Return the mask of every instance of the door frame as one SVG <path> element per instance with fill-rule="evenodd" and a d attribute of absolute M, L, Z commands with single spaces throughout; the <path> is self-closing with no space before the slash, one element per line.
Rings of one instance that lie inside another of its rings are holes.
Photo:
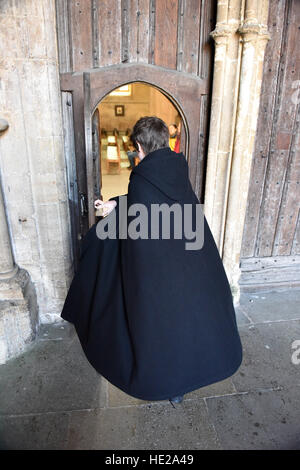
<path fill-rule="evenodd" d="M 106 67 L 89 69 L 82 72 L 60 74 L 61 92 L 71 92 L 73 100 L 74 134 L 78 191 L 88 210 L 83 213 L 78 206 L 79 225 L 81 233 L 77 235 L 76 239 L 80 239 L 95 222 L 94 200 L 92 134 L 92 116 L 100 101 L 113 90 L 125 84 L 139 82 L 147 84 L 154 87 L 167 96 L 179 111 L 183 119 L 186 135 L 186 156 L 189 166 L 189 174 L 192 186 L 199 199 L 203 204 L 204 186 L 204 147 L 208 139 L 207 122 L 209 118 L 206 110 L 209 102 L 210 82 L 197 76 L 148 64 L 135 63 L 131 64 L 119 64 Z"/>

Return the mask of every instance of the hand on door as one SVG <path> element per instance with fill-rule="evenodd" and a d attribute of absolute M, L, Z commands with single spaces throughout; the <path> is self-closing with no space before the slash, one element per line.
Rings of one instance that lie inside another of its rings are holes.
<path fill-rule="evenodd" d="M 94 206 L 96 210 L 96 215 L 105 217 L 115 208 L 117 204 L 116 201 L 113 200 L 109 201 L 105 201 L 105 202 L 99 199 L 98 199 L 94 202 Z"/>

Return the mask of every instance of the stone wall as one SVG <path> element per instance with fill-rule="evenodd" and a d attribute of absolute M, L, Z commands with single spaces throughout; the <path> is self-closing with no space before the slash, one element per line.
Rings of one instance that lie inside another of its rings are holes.
<path fill-rule="evenodd" d="M 10 248 L 14 264 L 27 272 L 35 291 L 39 313 L 37 322 L 50 322 L 58 320 L 72 274 L 72 265 L 70 241 L 70 229 L 65 168 L 57 48 L 55 14 L 55 0 L 0 0 L 0 40 L 2 51 L 0 62 L 0 118 L 7 120 L 9 127 L 0 135 L 0 166 L 3 197 L 7 224 L 11 246 L 0 247 L 8 253 Z M 2 319 L 10 316 L 10 310 L 1 309 Z"/>

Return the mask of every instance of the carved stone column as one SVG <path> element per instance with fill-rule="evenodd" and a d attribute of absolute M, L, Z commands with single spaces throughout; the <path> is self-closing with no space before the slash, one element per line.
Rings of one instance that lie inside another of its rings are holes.
<path fill-rule="evenodd" d="M 13 257 L 7 220 L 4 202 L 2 183 L 1 170 L 0 173 L 0 280 L 9 279 L 14 276 L 18 268 L 14 263 Z M 0 119 L 0 136 L 8 127 L 8 123 L 4 119 Z M 0 300 L 3 300 L 1 293 L 0 289 Z"/>
<path fill-rule="evenodd" d="M 224 235 L 223 258 L 225 268 L 230 274 L 232 284 L 237 291 L 239 297 L 239 287 L 238 283 L 240 275 L 239 263 L 247 201 L 255 136 L 258 114 L 265 46 L 270 37 L 267 28 L 268 11 L 263 11 L 263 17 L 259 17 L 257 0 L 247 0 L 245 10 L 245 19 L 238 31 L 241 36 L 242 48 L 241 71 L 239 83 L 239 92 L 236 119 L 232 161 Z M 267 2 L 261 2 L 266 7 Z"/>
<path fill-rule="evenodd" d="M 216 29 L 210 33 L 215 42 L 215 50 L 213 84 L 211 108 L 209 143 L 208 152 L 205 197 L 205 212 L 221 255 L 222 255 L 226 210 L 232 153 L 233 137 L 233 131 L 235 120 L 240 60 L 240 46 L 237 31 L 240 25 L 240 6 L 241 0 L 231 1 L 218 1 Z"/>
<path fill-rule="evenodd" d="M 216 28 L 211 34 L 215 41 L 215 59 L 207 172 L 206 181 L 205 213 L 211 227 L 228 275 L 236 303 L 239 298 L 239 287 L 238 282 L 240 274 L 239 263 L 252 158 L 258 113 L 264 53 L 266 44 L 270 36 L 267 30 L 269 0 L 245 0 L 218 1 L 218 11 Z"/>
<path fill-rule="evenodd" d="M 0 165 L 0 364 L 5 363 L 10 358 L 23 351 L 27 344 L 31 342 L 35 337 L 37 324 L 37 307 L 35 289 L 26 270 L 20 269 L 14 261 L 8 224 L 3 189 L 2 171 Z M 0 119 L 0 136 L 9 126 L 5 120 Z"/>
<path fill-rule="evenodd" d="M 17 270 L 17 267 L 14 263 L 12 254 L 9 234 L 8 229 L 7 222 L 4 205 L 3 195 L 2 191 L 1 178 L 0 179 L 0 280 L 8 279 L 14 276 Z M 1 300 L 1 293 L 0 298 Z"/>

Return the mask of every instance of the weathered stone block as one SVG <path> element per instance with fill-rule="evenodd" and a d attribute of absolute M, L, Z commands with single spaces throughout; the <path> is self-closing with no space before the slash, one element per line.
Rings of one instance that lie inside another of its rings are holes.
<path fill-rule="evenodd" d="M 36 174 L 43 173 L 55 173 L 55 163 L 53 157 L 54 150 L 53 147 L 53 140 L 51 136 L 43 137 L 29 136 L 27 140 L 28 142 L 28 146 L 32 162 L 34 162 L 34 171 Z"/>
<path fill-rule="evenodd" d="M 8 280 L 0 280 L 0 363 L 4 363 L 9 359 L 21 353 L 24 349 L 35 337 L 38 319 L 38 309 L 35 290 L 28 274 L 25 270 L 20 269 L 12 279 Z"/>
<path fill-rule="evenodd" d="M 31 15 L 26 16 L 28 17 L 22 19 L 22 29 L 25 29 L 26 33 L 26 39 L 28 46 L 28 56 L 31 58 L 47 58 L 47 47 L 45 35 L 45 28 L 43 19 L 43 15 L 40 20 L 36 17 Z M 24 24 L 25 20 L 27 22 Z"/>

